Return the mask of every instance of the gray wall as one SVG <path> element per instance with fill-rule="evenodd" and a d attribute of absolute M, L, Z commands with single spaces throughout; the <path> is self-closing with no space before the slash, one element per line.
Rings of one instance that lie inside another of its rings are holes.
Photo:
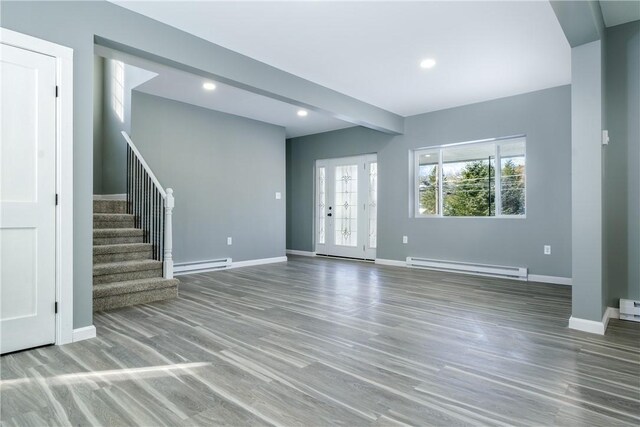
<path fill-rule="evenodd" d="M 640 24 L 640 20 L 606 29 L 606 102 L 607 124 L 611 141 L 605 149 L 605 172 L 604 191 L 606 251 L 607 273 L 605 278 L 607 287 L 605 298 L 605 305 L 617 307 L 619 298 L 640 299 L 640 170 Z"/>
<path fill-rule="evenodd" d="M 379 165 L 378 258 L 401 260 L 408 256 L 422 256 L 431 258 L 506 265 L 528 266 L 532 274 L 571 277 L 571 121 L 570 86 L 565 86 L 406 118 L 404 135 L 394 137 L 362 128 L 353 128 L 288 140 L 287 144 L 289 192 L 287 248 L 313 252 L 313 167 L 316 159 L 377 152 Z M 416 148 L 518 134 L 527 134 L 527 219 L 465 218 L 409 218 L 409 152 Z M 552 255 L 543 255 L 544 244 L 552 245 Z M 408 235 L 409 244 L 402 244 L 402 235 Z"/>
<path fill-rule="evenodd" d="M 236 261 L 285 256 L 285 128 L 218 112 L 134 91 L 132 110 L 132 139 L 163 186 L 173 188 L 176 201 L 173 220 L 174 263 L 208 260 L 229 257 Z M 275 192 L 282 192 L 282 200 L 275 200 Z M 233 237 L 233 246 L 226 245 L 227 237 Z"/>
<path fill-rule="evenodd" d="M 93 83 L 94 83 L 93 90 L 93 194 L 103 194 L 102 179 L 102 148 L 103 128 L 102 124 L 103 118 L 104 90 L 104 58 L 95 55 L 93 70 L 94 74 Z"/>
<path fill-rule="evenodd" d="M 100 162 L 101 178 L 101 194 L 121 194 L 126 193 L 126 142 L 121 134 L 123 130 L 131 134 L 131 117 L 132 89 L 154 77 L 154 73 L 124 63 L 124 88 L 123 121 L 118 117 L 112 106 L 111 94 L 114 89 L 113 60 L 109 59 L 103 59 L 103 87 L 104 91 L 102 113 L 102 122 L 100 126 L 102 130 L 102 143 L 99 157 L 94 152 L 94 159 Z"/>
<path fill-rule="evenodd" d="M 573 277 L 572 308 L 572 316 L 577 318 L 600 321 L 604 311 L 603 267 L 606 269 L 603 250 L 602 153 L 601 137 L 603 110 L 602 97 L 603 93 L 602 52 L 602 42 L 600 40 L 572 48 L 572 77 L 571 104 L 572 108 L 571 127 L 572 132 L 571 141 L 572 155 L 571 159 L 572 183 L 571 199 L 572 203 L 572 246 L 573 250 L 572 265 Z"/>

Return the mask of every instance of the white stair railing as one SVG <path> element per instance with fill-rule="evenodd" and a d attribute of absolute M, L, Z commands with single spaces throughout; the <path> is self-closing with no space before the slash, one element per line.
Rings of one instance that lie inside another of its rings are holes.
<path fill-rule="evenodd" d="M 164 189 L 159 182 L 135 145 L 127 133 L 122 130 L 122 134 L 127 144 L 127 212 L 134 215 L 136 227 L 143 229 L 143 242 L 152 244 L 153 258 L 163 262 L 163 277 L 167 279 L 173 278 L 172 235 L 172 213 L 175 203 L 172 188 Z"/>
<path fill-rule="evenodd" d="M 167 187 L 165 202 L 165 217 L 164 221 L 165 226 L 164 233 L 164 277 L 168 279 L 173 279 L 172 239 L 172 212 L 174 205 L 173 189 Z"/>

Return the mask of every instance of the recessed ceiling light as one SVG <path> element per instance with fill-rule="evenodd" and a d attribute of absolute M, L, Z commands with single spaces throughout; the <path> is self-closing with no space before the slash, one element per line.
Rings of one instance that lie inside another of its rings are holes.
<path fill-rule="evenodd" d="M 216 86 L 214 83 L 210 82 L 206 82 L 203 84 L 203 88 L 206 90 L 213 90 L 217 87 Z"/>
<path fill-rule="evenodd" d="M 436 65 L 436 61 L 435 60 L 431 58 L 429 58 L 422 60 L 420 63 L 420 67 L 425 69 L 429 69 L 434 67 Z"/>
<path fill-rule="evenodd" d="M 306 117 L 308 114 L 309 113 L 305 110 L 298 110 L 297 115 L 301 117 Z"/>

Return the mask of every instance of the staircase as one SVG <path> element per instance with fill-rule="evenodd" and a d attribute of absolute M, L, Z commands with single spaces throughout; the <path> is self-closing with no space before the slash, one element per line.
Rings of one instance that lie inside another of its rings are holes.
<path fill-rule="evenodd" d="M 144 243 L 144 230 L 139 228 L 134 228 L 134 215 L 127 213 L 127 200 L 93 200 L 93 222 L 94 226 L 93 243 L 93 310 L 98 311 L 168 299 L 177 297 L 179 279 L 163 279 L 163 262 L 153 259 L 153 243 Z"/>

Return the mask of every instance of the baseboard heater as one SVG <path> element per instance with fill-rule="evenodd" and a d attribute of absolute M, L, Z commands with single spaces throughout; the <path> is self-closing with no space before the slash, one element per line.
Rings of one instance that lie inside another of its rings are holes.
<path fill-rule="evenodd" d="M 225 258 L 223 259 L 211 260 L 190 262 L 177 264 L 174 265 L 174 274 L 177 275 L 194 273 L 210 271 L 227 268 L 232 264 L 232 258 Z"/>
<path fill-rule="evenodd" d="M 640 300 L 636 300 L 620 299 L 619 318 L 622 320 L 628 320 L 638 322 L 640 322 Z"/>
<path fill-rule="evenodd" d="M 450 261 L 435 260 L 415 257 L 407 257 L 406 262 L 408 267 L 415 267 L 443 271 L 497 277 L 507 278 L 519 280 L 527 280 L 528 270 L 524 267 L 518 267 L 500 266 Z"/>

